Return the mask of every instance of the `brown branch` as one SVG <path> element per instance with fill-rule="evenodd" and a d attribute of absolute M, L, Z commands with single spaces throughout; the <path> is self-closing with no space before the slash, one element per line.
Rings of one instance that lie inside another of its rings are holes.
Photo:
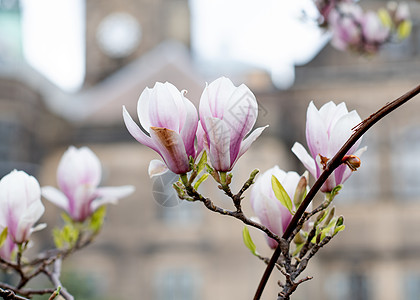
<path fill-rule="evenodd" d="M 420 93 L 420 85 L 419 85 L 392 102 L 386 105 L 370 116 L 354 128 L 354 132 L 352 135 L 332 159 L 328 163 L 324 171 L 317 180 L 305 198 L 283 234 L 283 239 L 287 240 L 297 226 L 300 219 L 316 194 L 335 169 L 342 163 L 342 159 L 352 146 L 359 140 L 361 136 L 380 120 L 393 111 Z M 266 284 L 270 276 L 275 264 L 281 253 L 280 247 L 277 247 L 273 254 L 271 259 L 261 279 L 255 295 L 253 299 L 258 300 L 260 299 Z"/>
<path fill-rule="evenodd" d="M 236 211 L 227 210 L 215 205 L 210 199 L 203 196 L 196 190 L 194 188 L 186 177 L 181 177 L 187 194 L 193 199 L 189 201 L 199 201 L 203 203 L 205 207 L 214 212 L 224 215 L 230 216 L 240 220 L 245 224 L 258 229 L 264 232 L 271 238 L 277 241 L 279 244 L 282 243 L 282 239 L 277 235 L 272 232 L 266 227 L 246 217 L 242 210 L 241 205 L 242 195 L 253 183 L 253 181 L 259 170 L 254 170 L 251 174 L 249 178 L 245 183 L 238 193 L 234 195 L 231 191 L 228 185 L 221 184 L 219 188 L 223 190 L 227 196 L 229 196 L 233 201 Z M 212 174 L 213 178 L 215 176 Z"/>

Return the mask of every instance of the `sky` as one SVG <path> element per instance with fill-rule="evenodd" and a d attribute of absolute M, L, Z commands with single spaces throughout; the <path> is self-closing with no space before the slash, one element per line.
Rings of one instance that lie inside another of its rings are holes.
<path fill-rule="evenodd" d="M 270 73 L 274 84 L 281 89 L 288 89 L 294 83 L 294 66 L 308 63 L 328 42 L 329 36 L 322 31 L 314 21 L 319 16 L 312 0 L 220 0 L 190 0 L 192 17 L 192 46 L 194 54 L 202 64 L 218 64 L 241 63 L 263 69 Z M 305 11 L 306 19 L 301 11 Z"/>
<path fill-rule="evenodd" d="M 293 85 L 296 65 L 307 64 L 325 45 L 329 38 L 313 21 L 319 16 L 311 0 L 189 0 L 191 15 L 191 43 L 193 55 L 198 63 L 211 66 L 216 73 L 219 66 L 241 65 L 242 69 L 253 68 L 267 70 L 277 88 L 286 89 Z M 82 87 L 85 76 L 85 0 L 22 0 L 23 54 L 28 63 L 63 90 L 69 92 L 76 92 Z M 305 20 L 301 11 L 305 11 Z"/>
<path fill-rule="evenodd" d="M 74 92 L 80 89 L 83 83 L 85 76 L 85 0 L 21 0 L 22 12 L 22 44 L 24 57 L 29 64 L 62 89 L 68 92 Z"/>

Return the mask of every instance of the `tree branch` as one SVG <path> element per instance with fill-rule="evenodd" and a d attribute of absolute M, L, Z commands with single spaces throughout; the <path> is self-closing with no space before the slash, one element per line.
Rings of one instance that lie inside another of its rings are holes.
<path fill-rule="evenodd" d="M 337 167 L 341 165 L 341 161 L 344 156 L 363 134 L 367 131 L 380 120 L 393 111 L 420 93 L 420 85 L 419 85 L 392 102 L 387 104 L 352 129 L 355 131 L 352 135 L 332 159 L 328 163 L 324 171 L 317 180 L 305 198 L 283 234 L 283 239 L 287 239 L 291 236 L 301 217 L 304 213 L 306 209 L 313 199 L 316 194 L 328 178 Z M 278 246 L 273 254 L 271 259 L 262 277 L 253 300 L 259 300 L 276 262 L 281 254 L 281 250 Z"/>

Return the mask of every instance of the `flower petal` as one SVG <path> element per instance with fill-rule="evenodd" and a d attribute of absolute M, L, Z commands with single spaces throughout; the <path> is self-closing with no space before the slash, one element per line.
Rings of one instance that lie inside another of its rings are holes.
<path fill-rule="evenodd" d="M 317 175 L 315 163 L 314 159 L 310 156 L 306 150 L 300 143 L 297 142 L 296 141 L 291 150 L 297 157 L 302 163 L 309 172 L 317 179 Z"/>
<path fill-rule="evenodd" d="M 151 138 L 145 134 L 133 120 L 126 109 L 124 105 L 123 107 L 123 116 L 126 127 L 129 132 L 136 140 L 142 144 L 147 146 L 155 151 L 159 153 L 158 148 L 153 142 Z"/>
<path fill-rule="evenodd" d="M 42 195 L 43 197 L 54 204 L 66 211 L 68 211 L 68 198 L 59 190 L 51 186 L 45 186 L 41 188 Z"/>
<path fill-rule="evenodd" d="M 149 112 L 149 116 L 151 125 L 155 127 L 167 128 L 176 132 L 179 132 L 180 126 L 180 118 L 179 114 L 183 112 L 176 103 L 183 100 L 176 100 L 177 97 L 181 97 L 181 93 L 171 84 L 167 82 L 165 83 L 156 82 L 155 87 L 150 91 Z M 175 90 L 177 93 L 176 95 Z"/>
<path fill-rule="evenodd" d="M 149 113 L 149 109 L 150 99 L 151 89 L 147 87 L 146 87 L 141 94 L 137 103 L 137 111 L 140 124 L 147 132 L 149 132 L 149 128 L 152 126 L 150 122 Z"/>
<path fill-rule="evenodd" d="M 243 139 L 250 131 L 255 124 L 258 113 L 258 108 L 255 96 L 246 85 L 243 84 L 235 89 L 229 100 L 228 104 L 225 108 L 223 119 L 230 127 L 231 132 L 230 151 L 230 157 L 231 161 L 234 161 L 239 152 L 240 147 Z"/>
<path fill-rule="evenodd" d="M 180 134 L 185 146 L 186 152 L 188 156 L 192 156 L 195 158 L 196 155 L 195 150 L 195 146 L 194 146 L 198 123 L 198 116 L 197 111 L 195 107 L 192 102 L 182 95 L 183 104 L 184 106 L 183 110 L 185 113 L 185 117 L 184 117 L 182 126 L 180 129 Z"/>
<path fill-rule="evenodd" d="M 257 128 L 247 137 L 243 140 L 240 146 L 239 152 L 235 159 L 234 164 L 235 164 L 238 159 L 249 149 L 252 144 L 262 133 L 268 126 L 267 124 L 266 126 Z"/>
<path fill-rule="evenodd" d="M 182 138 L 178 133 L 167 128 L 151 127 L 151 137 L 155 144 L 158 148 L 160 153 L 166 164 L 170 170 L 177 174 L 181 174 L 185 173 L 189 171 L 189 161 Z"/>
<path fill-rule="evenodd" d="M 307 113 L 306 132 L 306 138 L 309 149 L 312 157 L 316 157 L 319 154 L 325 156 L 328 149 L 328 140 L 327 127 L 324 121 L 312 101 L 311 101 L 308 107 Z"/>
<path fill-rule="evenodd" d="M 162 162 L 162 161 L 154 159 L 155 160 L 150 161 L 148 171 L 149 177 L 152 178 L 156 176 L 160 176 L 165 173 L 169 170 L 165 163 Z"/>
<path fill-rule="evenodd" d="M 132 194 L 135 190 L 134 186 L 128 185 L 127 186 L 111 187 L 101 187 L 97 189 L 95 194 L 96 194 L 98 198 L 97 198 L 91 203 L 90 208 L 92 212 L 99 208 L 101 206 L 109 203 L 116 204 L 120 198 L 123 198 L 128 196 Z"/>
<path fill-rule="evenodd" d="M 209 140 L 209 149 L 208 153 L 212 167 L 219 171 L 230 171 L 232 166 L 230 162 L 230 130 L 228 126 L 224 121 L 217 118 L 207 117 L 205 120 L 207 131 L 207 136 Z"/>

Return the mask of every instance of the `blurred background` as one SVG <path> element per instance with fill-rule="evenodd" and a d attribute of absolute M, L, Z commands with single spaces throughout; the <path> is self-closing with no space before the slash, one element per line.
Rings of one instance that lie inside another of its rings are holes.
<path fill-rule="evenodd" d="M 271 125 L 235 166 L 233 187 L 239 188 L 254 168 L 264 171 L 277 164 L 284 170 L 305 171 L 290 149 L 295 141 L 305 144 L 304 130 L 307 105 L 312 99 L 318 107 L 329 101 L 346 102 L 349 110 L 356 109 L 363 119 L 418 84 L 420 77 L 420 2 L 408 2 L 413 21 L 413 33 L 405 42 L 387 44 L 377 56 L 362 57 L 355 54 L 340 52 L 329 45 L 329 34 L 315 26 L 316 11 L 310 1 L 252 0 L 0 0 L 0 176 L 18 168 L 36 176 L 41 185 L 56 185 L 56 169 L 61 156 L 70 145 L 90 147 L 101 160 L 104 174 L 102 185 L 113 186 L 131 184 L 136 186 L 136 192 L 116 206 L 110 206 L 103 230 L 96 242 L 64 261 L 62 282 L 77 299 L 146 299 L 167 300 L 251 299 L 266 266 L 249 253 L 242 243 L 242 224 L 235 220 L 212 213 L 198 203 L 184 203 L 162 206 L 152 197 L 155 184 L 147 175 L 148 162 L 158 154 L 136 142 L 125 129 L 121 114 L 123 104 L 134 117 L 138 97 L 145 87 L 152 87 L 156 81 L 169 81 L 179 88 L 188 90 L 188 98 L 197 105 L 204 85 L 222 75 L 231 78 L 236 85 L 247 83 L 260 103 L 258 125 Z M 346 230 L 338 235 L 311 263 L 305 274 L 316 277 L 301 286 L 293 299 L 350 299 L 363 300 L 420 299 L 420 136 L 419 99 L 415 99 L 376 125 L 363 139 L 369 150 L 362 156 L 362 167 L 349 180 L 336 200 L 337 212 L 345 216 Z M 47 229 L 35 234 L 34 251 L 53 247 L 51 230 L 61 224 L 60 210 L 45 201 L 46 212 L 41 221 L 49 223 Z M 208 179 L 202 193 L 211 195 L 217 204 L 231 209 L 230 204 Z M 274 272 L 262 299 L 276 299 L 280 274 Z M 259 252 L 266 256 L 272 256 L 260 232 L 250 230 Z M 362 6 L 376 10 L 387 2 L 363 0 Z M 10 274 L 1 273 L 0 280 L 14 281 Z M 253 214 L 245 200 L 247 215 Z"/>

